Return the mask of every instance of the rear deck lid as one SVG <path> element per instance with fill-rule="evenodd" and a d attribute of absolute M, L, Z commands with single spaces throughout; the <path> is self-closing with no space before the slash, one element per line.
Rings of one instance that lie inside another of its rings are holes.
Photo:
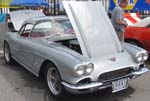
<path fill-rule="evenodd" d="M 21 26 L 25 20 L 30 19 L 28 18 L 34 17 L 45 16 L 44 13 L 40 12 L 42 11 L 30 10 L 18 10 L 20 11 L 16 11 L 10 12 L 10 17 L 16 31 L 20 31 L 18 30 L 22 27 Z"/>

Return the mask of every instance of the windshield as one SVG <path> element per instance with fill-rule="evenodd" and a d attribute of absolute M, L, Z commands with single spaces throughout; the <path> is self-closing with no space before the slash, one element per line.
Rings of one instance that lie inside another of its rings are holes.
<path fill-rule="evenodd" d="M 62 20 L 57 22 L 59 23 L 63 26 L 61 27 L 64 27 L 66 33 L 72 33 L 73 35 L 74 31 L 73 28 L 69 20 Z"/>
<path fill-rule="evenodd" d="M 44 37 L 56 35 L 69 34 L 70 34 L 74 33 L 73 29 L 69 20 L 62 20 L 60 21 L 49 21 L 41 22 L 35 25 L 35 26 L 32 31 L 31 36 L 33 38 Z"/>

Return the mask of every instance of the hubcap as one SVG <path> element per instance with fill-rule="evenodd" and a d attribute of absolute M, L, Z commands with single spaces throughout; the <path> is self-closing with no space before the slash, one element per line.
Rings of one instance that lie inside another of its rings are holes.
<path fill-rule="evenodd" d="M 47 76 L 47 80 L 48 86 L 50 90 L 54 95 L 58 95 L 60 93 L 61 89 L 61 82 L 58 71 L 53 67 L 51 67 L 48 69 Z"/>
<path fill-rule="evenodd" d="M 11 61 L 10 60 L 10 55 L 9 48 L 7 44 L 5 44 L 4 49 L 4 55 L 7 62 Z"/>

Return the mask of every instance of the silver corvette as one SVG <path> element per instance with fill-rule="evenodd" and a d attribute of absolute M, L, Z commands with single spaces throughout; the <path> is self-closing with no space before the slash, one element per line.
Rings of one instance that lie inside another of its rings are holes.
<path fill-rule="evenodd" d="M 128 81 L 135 78 L 148 71 L 144 64 L 148 57 L 147 51 L 138 47 L 125 43 L 120 43 L 116 34 L 109 19 L 106 14 L 99 2 L 85 1 L 87 2 L 64 1 L 63 3 L 68 17 L 35 17 L 25 20 L 21 27 L 19 29 L 18 24 L 14 24 L 14 27 L 19 31 L 12 33 L 14 32 L 7 32 L 4 41 L 4 56 L 7 63 L 11 63 L 14 59 L 24 67 L 37 76 L 42 76 L 45 80 L 48 88 L 50 92 L 54 97 L 59 98 L 63 96 L 65 91 L 67 91 L 76 94 L 87 93 L 92 92 L 110 87 L 112 90 L 112 92 L 117 92 L 127 88 L 128 86 Z M 24 17 L 19 17 L 22 19 Z"/>

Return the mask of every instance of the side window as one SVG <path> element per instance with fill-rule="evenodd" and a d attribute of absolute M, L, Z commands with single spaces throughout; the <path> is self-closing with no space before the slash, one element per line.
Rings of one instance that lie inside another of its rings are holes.
<path fill-rule="evenodd" d="M 48 31 L 52 29 L 52 24 L 49 20 L 48 22 L 43 22 L 36 24 L 32 31 L 31 36 L 33 38 L 43 37 L 48 36 Z"/>
<path fill-rule="evenodd" d="M 33 25 L 31 24 L 26 24 L 25 27 L 24 25 L 20 31 L 20 35 L 23 37 L 29 37 L 29 35 L 32 29 Z"/>

